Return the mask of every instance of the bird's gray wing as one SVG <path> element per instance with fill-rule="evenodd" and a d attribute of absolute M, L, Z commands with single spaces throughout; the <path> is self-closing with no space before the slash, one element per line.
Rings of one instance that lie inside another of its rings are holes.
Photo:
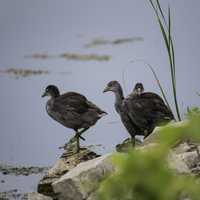
<path fill-rule="evenodd" d="M 150 109 L 147 103 L 147 100 L 145 100 L 141 101 L 141 99 L 137 97 L 128 97 L 130 98 L 126 98 L 123 102 L 123 105 L 125 109 L 128 114 L 129 118 L 133 121 L 134 124 L 142 130 L 145 130 L 147 126 L 151 123 L 151 118 L 149 118 L 148 113 L 150 113 Z"/>
<path fill-rule="evenodd" d="M 101 109 L 96 105 L 92 102 L 87 100 L 87 103 L 89 107 L 89 109 L 91 109 L 95 111 L 99 114 L 108 114 L 106 112 Z"/>
<path fill-rule="evenodd" d="M 137 96 L 131 96 L 127 98 L 126 99 L 125 103 L 126 101 L 127 113 L 128 111 L 130 117 L 135 123 L 136 124 L 143 129 L 147 129 L 149 130 L 153 129 L 154 126 L 159 124 L 163 122 L 167 122 L 173 119 L 174 119 L 174 117 L 172 113 L 168 107 L 166 106 L 164 102 L 160 96 L 154 93 L 142 93 L 141 95 Z"/>
<path fill-rule="evenodd" d="M 151 102 L 152 109 L 150 115 L 152 115 L 153 118 L 155 118 L 155 120 L 163 119 L 164 120 L 173 120 L 174 118 L 172 111 L 167 107 L 162 98 L 158 95 L 154 93 L 148 92 L 141 94 L 141 98 L 144 99 L 145 99 L 149 102 Z"/>
<path fill-rule="evenodd" d="M 62 95 L 57 98 L 56 99 L 54 103 L 54 107 L 61 110 L 62 108 L 63 112 L 71 111 L 78 113 L 76 114 L 81 114 L 87 112 L 89 108 L 86 97 L 78 93 L 74 92 L 69 92 Z"/>

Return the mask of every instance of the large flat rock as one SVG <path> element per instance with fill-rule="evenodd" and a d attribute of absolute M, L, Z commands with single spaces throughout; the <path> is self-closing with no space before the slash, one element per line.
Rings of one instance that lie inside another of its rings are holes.
<path fill-rule="evenodd" d="M 111 161 L 113 153 L 105 155 L 100 157 L 94 153 L 90 151 L 85 149 L 78 154 L 63 156 L 58 160 L 54 167 L 50 169 L 46 177 L 43 178 L 38 187 L 42 193 L 51 196 L 57 200 L 97 200 L 97 191 L 99 184 L 106 176 L 111 174 L 115 169 Z M 200 144 L 190 143 L 182 141 L 175 147 L 170 150 L 168 157 L 168 164 L 170 168 L 174 170 L 174 172 L 180 175 L 183 174 L 200 176 Z M 156 129 L 152 135 L 146 139 L 144 145 L 136 147 L 138 149 L 142 151 L 147 151 L 151 148 L 153 148 L 158 145 L 157 140 L 157 136 L 158 131 Z M 129 142 L 127 139 L 125 142 L 125 149 L 123 145 L 122 148 L 123 151 L 129 148 L 128 144 Z M 181 123 L 174 124 L 174 126 L 185 126 L 185 122 L 179 122 Z"/>
<path fill-rule="evenodd" d="M 28 193 L 24 199 L 31 200 L 53 200 L 51 197 L 45 196 L 35 192 L 31 193 Z"/>
<path fill-rule="evenodd" d="M 57 181 L 53 183 L 53 187 L 54 191 L 58 196 L 57 196 L 59 200 L 81 200 L 91 198 L 92 193 L 95 193 L 96 189 L 97 189 L 100 182 L 106 175 L 110 174 L 113 170 L 113 166 L 111 163 L 110 158 L 111 154 L 107 154 L 98 158 L 79 164 L 79 165 L 63 176 Z"/>
<path fill-rule="evenodd" d="M 77 154 L 71 154 L 66 151 L 62 154 L 62 156 L 58 159 L 54 165 L 40 181 L 38 185 L 38 192 L 44 195 L 46 195 L 54 198 L 56 195 L 54 191 L 53 192 L 52 183 L 53 183 L 60 179 L 62 176 L 74 168 L 80 163 L 99 157 L 97 154 L 87 149 L 83 149 Z"/>

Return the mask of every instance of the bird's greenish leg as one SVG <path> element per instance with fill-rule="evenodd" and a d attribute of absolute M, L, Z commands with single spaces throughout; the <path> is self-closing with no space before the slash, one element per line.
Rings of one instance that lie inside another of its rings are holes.
<path fill-rule="evenodd" d="M 79 137 L 83 137 L 80 135 L 82 134 L 90 128 L 85 128 L 83 129 L 79 132 Z"/>
<path fill-rule="evenodd" d="M 131 140 L 132 146 L 135 147 L 135 137 L 133 136 L 132 135 Z"/>
<path fill-rule="evenodd" d="M 85 128 L 80 131 L 77 131 L 75 136 L 77 145 L 76 153 L 79 153 L 80 149 L 80 138 L 82 138 L 81 134 L 85 132 L 85 131 L 89 129 L 90 128 Z"/>
<path fill-rule="evenodd" d="M 75 139 L 76 137 L 76 153 L 79 153 L 80 149 L 80 139 L 79 132 L 76 132 Z"/>

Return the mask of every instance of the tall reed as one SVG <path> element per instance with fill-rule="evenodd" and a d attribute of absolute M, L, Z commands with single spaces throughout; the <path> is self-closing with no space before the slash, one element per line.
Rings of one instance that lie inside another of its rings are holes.
<path fill-rule="evenodd" d="M 181 121 L 181 117 L 179 109 L 179 106 L 177 98 L 176 78 L 176 66 L 175 59 L 174 44 L 172 36 L 171 17 L 171 11 L 169 5 L 168 7 L 167 20 L 161 6 L 159 0 L 154 0 L 156 1 L 150 0 L 149 1 L 156 15 L 157 20 L 159 24 L 160 29 L 164 40 L 167 51 L 170 69 L 170 71 L 172 87 L 173 94 L 175 107 L 176 109 L 177 116 L 179 121 Z"/>

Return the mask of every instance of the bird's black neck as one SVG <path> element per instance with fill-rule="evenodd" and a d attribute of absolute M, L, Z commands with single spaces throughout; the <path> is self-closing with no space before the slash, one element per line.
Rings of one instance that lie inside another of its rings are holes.
<path fill-rule="evenodd" d="M 119 105 L 120 104 L 121 104 L 124 98 L 123 91 L 121 87 L 122 86 L 119 87 L 117 92 L 115 92 L 115 104 Z"/>
<path fill-rule="evenodd" d="M 54 90 L 51 94 L 51 98 L 53 99 L 59 97 L 60 95 L 59 90 Z"/>

